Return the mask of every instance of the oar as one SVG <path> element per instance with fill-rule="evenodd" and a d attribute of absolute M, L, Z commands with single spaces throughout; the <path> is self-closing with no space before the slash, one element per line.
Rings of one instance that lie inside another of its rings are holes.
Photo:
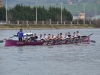
<path fill-rule="evenodd" d="M 97 42 L 94 40 L 90 40 L 90 42 L 95 43 Z"/>
<path fill-rule="evenodd" d="M 0 40 L 0 43 L 3 43 L 4 41 L 5 40 Z"/>
<path fill-rule="evenodd" d="M 4 40 L 0 40 L 0 43 L 2 43 L 7 39 L 2 39 Z M 9 39 L 15 37 L 13 36 L 11 37 L 9 37 Z"/>
<path fill-rule="evenodd" d="M 87 36 L 82 36 L 85 37 L 84 39 L 88 38 L 89 36 L 93 35 L 93 33 Z M 90 42 L 95 43 L 97 42 L 94 40 L 90 40 Z M 82 40 L 83 40 L 83 39 L 82 38 Z"/>
<path fill-rule="evenodd" d="M 97 42 L 94 40 L 90 40 L 90 42 L 95 43 Z M 89 35 L 89 36 L 93 35 L 93 33 Z"/>
<path fill-rule="evenodd" d="M 12 38 L 16 36 L 15 35 L 11 37 L 8 38 Z"/>

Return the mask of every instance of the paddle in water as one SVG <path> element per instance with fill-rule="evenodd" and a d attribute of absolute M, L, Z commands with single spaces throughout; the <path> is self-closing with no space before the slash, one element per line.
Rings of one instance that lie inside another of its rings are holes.
<path fill-rule="evenodd" d="M 4 41 L 7 40 L 6 38 L 2 40 L 0 40 L 0 43 L 6 42 Z M 13 36 L 11 37 L 7 38 L 9 39 L 15 37 Z"/>
<path fill-rule="evenodd" d="M 5 40 L 0 40 L 0 43 L 3 43 L 4 41 Z"/>

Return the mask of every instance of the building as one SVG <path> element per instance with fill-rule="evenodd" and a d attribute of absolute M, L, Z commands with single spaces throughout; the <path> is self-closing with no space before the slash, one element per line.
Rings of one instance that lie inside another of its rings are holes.
<path fill-rule="evenodd" d="M 78 19 L 84 19 L 85 17 L 85 13 L 83 12 L 79 12 L 78 15 Z"/>
<path fill-rule="evenodd" d="M 0 0 L 0 7 L 2 7 L 2 0 Z"/>
<path fill-rule="evenodd" d="M 78 0 L 79 4 L 82 0 Z"/>
<path fill-rule="evenodd" d="M 67 3 L 71 5 L 72 4 L 73 4 L 71 0 L 67 0 Z"/>
<path fill-rule="evenodd" d="M 100 15 L 96 15 L 98 16 L 91 17 L 91 20 L 96 20 L 100 19 Z"/>

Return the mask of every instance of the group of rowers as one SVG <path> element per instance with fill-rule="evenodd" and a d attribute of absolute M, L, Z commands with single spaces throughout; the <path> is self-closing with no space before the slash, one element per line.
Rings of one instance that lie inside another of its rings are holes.
<path fill-rule="evenodd" d="M 69 40 L 76 39 L 80 39 L 80 35 L 79 31 L 77 31 L 73 33 L 73 35 L 70 34 L 70 32 L 66 33 L 64 34 L 66 35 L 62 35 L 62 33 L 57 34 L 57 36 L 56 36 L 53 34 L 47 34 L 49 35 L 44 34 L 40 34 L 39 38 L 36 34 L 35 32 L 35 34 L 31 34 L 30 37 L 27 33 L 26 36 L 23 40 L 26 42 L 30 42 L 43 41 L 55 40 L 59 40 L 57 39 L 62 40 L 66 40 L 71 39 Z"/>

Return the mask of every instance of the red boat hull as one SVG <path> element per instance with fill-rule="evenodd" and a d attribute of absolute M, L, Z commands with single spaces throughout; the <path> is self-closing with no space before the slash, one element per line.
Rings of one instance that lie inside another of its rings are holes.
<path fill-rule="evenodd" d="M 33 46 L 38 45 L 42 45 L 44 43 L 42 42 L 20 42 L 16 40 L 6 40 L 5 42 L 5 46 L 24 46 L 27 45 L 25 46 L 31 45 L 35 45 Z"/>

